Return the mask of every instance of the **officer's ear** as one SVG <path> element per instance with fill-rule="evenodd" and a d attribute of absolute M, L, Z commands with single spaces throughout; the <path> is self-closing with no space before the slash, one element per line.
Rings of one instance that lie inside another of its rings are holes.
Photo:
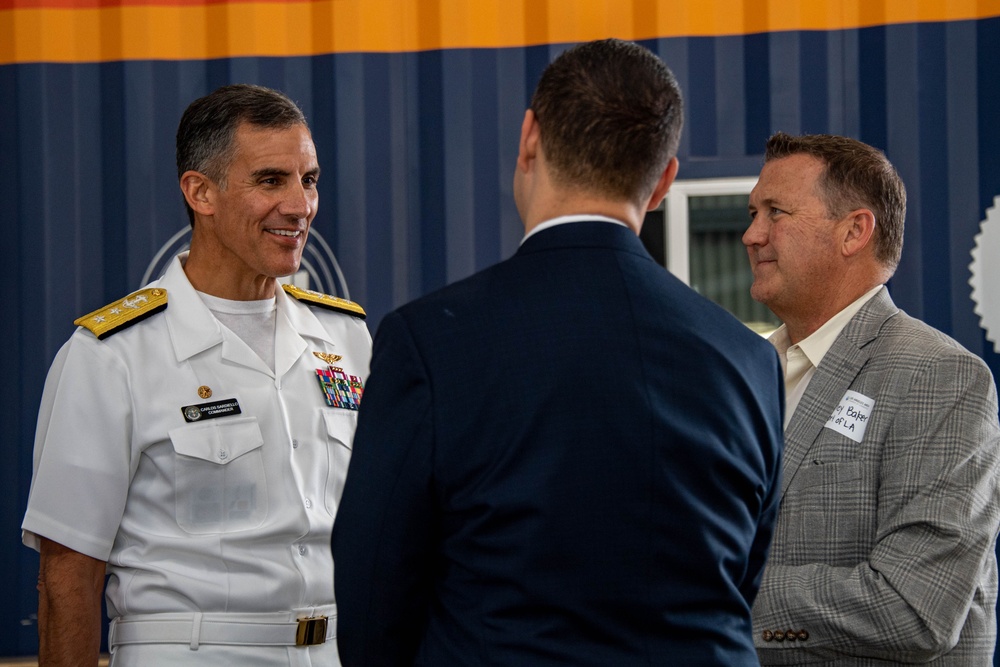
<path fill-rule="evenodd" d="M 188 204 L 195 213 L 202 216 L 210 216 L 215 214 L 215 194 L 218 189 L 216 184 L 210 178 L 198 171 L 190 170 L 183 173 L 180 178 L 180 188 Z"/>

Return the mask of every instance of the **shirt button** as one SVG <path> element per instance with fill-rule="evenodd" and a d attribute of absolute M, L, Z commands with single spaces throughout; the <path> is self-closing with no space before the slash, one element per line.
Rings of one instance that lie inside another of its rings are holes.
<path fill-rule="evenodd" d="M 310 499 L 306 499 L 305 502 L 305 506 L 307 509 L 312 508 L 312 502 Z"/>
<path fill-rule="evenodd" d="M 218 458 L 223 461 L 227 459 L 229 455 L 228 454 L 227 450 L 221 448 L 218 452 Z"/>
<path fill-rule="evenodd" d="M 293 449 L 298 447 L 298 443 L 297 439 L 293 439 L 292 441 L 292 445 Z"/>
<path fill-rule="evenodd" d="M 305 546 L 303 545 L 299 545 L 298 547 L 298 551 L 299 555 L 305 555 L 307 550 Z"/>

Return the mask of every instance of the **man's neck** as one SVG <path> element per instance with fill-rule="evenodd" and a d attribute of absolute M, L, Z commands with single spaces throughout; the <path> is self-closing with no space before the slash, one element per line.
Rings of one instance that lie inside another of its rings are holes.
<path fill-rule="evenodd" d="M 197 252 L 197 248 L 193 245 L 183 269 L 195 290 L 220 298 L 237 301 L 251 301 L 269 299 L 275 295 L 278 283 L 277 278 L 248 272 L 236 273 L 226 270 L 227 266 L 216 257 L 204 252 Z"/>
<path fill-rule="evenodd" d="M 823 307 L 818 310 L 812 310 L 808 308 L 801 314 L 789 314 L 784 318 L 779 317 L 785 325 L 791 344 L 797 344 L 809 337 L 838 314 L 873 289 L 882 285 L 882 283 L 872 283 L 860 288 L 848 291 L 839 291 L 835 297 L 824 302 Z"/>

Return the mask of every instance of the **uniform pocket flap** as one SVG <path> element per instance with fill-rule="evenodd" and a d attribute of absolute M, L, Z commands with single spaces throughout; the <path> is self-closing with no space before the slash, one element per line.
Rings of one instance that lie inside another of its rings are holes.
<path fill-rule="evenodd" d="M 176 454 L 224 465 L 263 445 L 263 439 L 256 417 L 234 417 L 220 420 L 190 424 L 170 430 L 168 434 Z"/>
<path fill-rule="evenodd" d="M 348 449 L 352 449 L 352 441 L 357 426 L 358 412 L 353 410 L 324 408 L 322 411 L 323 419 L 328 436 L 336 441 Z"/>

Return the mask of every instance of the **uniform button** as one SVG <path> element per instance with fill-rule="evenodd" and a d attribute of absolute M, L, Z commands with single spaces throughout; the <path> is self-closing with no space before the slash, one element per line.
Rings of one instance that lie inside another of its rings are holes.
<path fill-rule="evenodd" d="M 802 629 L 803 630 L 799 630 L 797 634 L 797 638 L 802 641 L 806 641 L 809 637 L 809 633 L 806 630 Z"/>
<path fill-rule="evenodd" d="M 305 502 L 305 506 L 307 509 L 312 508 L 312 502 L 310 499 L 306 499 Z"/>
<path fill-rule="evenodd" d="M 781 642 L 785 640 L 785 634 L 782 630 L 778 630 L 774 632 L 774 637 L 775 641 Z"/>
<path fill-rule="evenodd" d="M 303 545 L 299 545 L 298 547 L 298 551 L 299 555 L 305 555 L 307 550 L 305 546 Z"/>
<path fill-rule="evenodd" d="M 293 439 L 292 441 L 292 445 L 293 449 L 298 447 L 298 443 L 297 439 Z"/>
<path fill-rule="evenodd" d="M 226 449 L 220 449 L 218 452 L 218 458 L 223 461 L 227 459 L 229 455 Z"/>
<path fill-rule="evenodd" d="M 774 637 L 774 633 L 770 630 L 764 630 L 762 633 L 762 638 L 764 642 L 769 642 L 773 641 Z"/>

